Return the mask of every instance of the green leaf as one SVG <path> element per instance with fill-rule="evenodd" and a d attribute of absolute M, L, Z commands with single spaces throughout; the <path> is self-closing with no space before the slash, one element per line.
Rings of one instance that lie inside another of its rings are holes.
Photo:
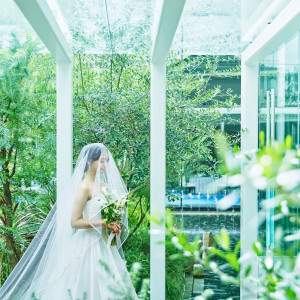
<path fill-rule="evenodd" d="M 259 135 L 260 147 L 262 147 L 262 149 L 265 145 L 265 135 L 264 131 L 260 131 Z"/>
<path fill-rule="evenodd" d="M 220 249 L 214 248 L 210 248 L 209 250 L 209 254 L 210 253 L 214 254 L 226 260 L 227 258 L 226 254 L 219 250 Z"/>
<path fill-rule="evenodd" d="M 261 256 L 263 251 L 262 248 L 261 243 L 259 242 L 254 242 L 252 246 L 255 252 L 258 256 Z"/>
<path fill-rule="evenodd" d="M 231 266 L 232 266 L 234 270 L 239 271 L 240 267 L 238 260 L 238 257 L 233 253 L 227 253 L 226 255 L 226 259 Z"/>
<path fill-rule="evenodd" d="M 250 275 L 252 267 L 251 265 L 248 265 L 245 271 L 245 276 L 246 278 Z"/>
<path fill-rule="evenodd" d="M 225 250 L 228 251 L 230 248 L 230 238 L 228 233 L 226 229 L 224 228 L 222 228 L 221 231 L 221 233 L 216 235 L 216 240 L 219 245 Z"/>
<path fill-rule="evenodd" d="M 241 244 L 241 240 L 239 240 L 235 246 L 233 253 L 237 255 L 240 249 Z"/>
<path fill-rule="evenodd" d="M 292 137 L 293 136 L 290 135 L 286 136 L 285 141 L 285 148 L 288 150 L 292 148 Z"/>

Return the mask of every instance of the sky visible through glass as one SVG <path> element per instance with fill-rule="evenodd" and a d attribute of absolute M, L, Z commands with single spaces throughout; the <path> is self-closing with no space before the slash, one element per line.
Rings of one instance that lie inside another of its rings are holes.
<path fill-rule="evenodd" d="M 0 48 L 8 48 L 12 39 L 12 32 L 16 35 L 18 39 L 21 43 L 25 41 L 26 37 L 26 33 L 30 34 L 34 37 L 38 37 L 34 31 L 17 6 L 13 0 L 0 0 L 0 8 L 1 6 L 0 13 Z"/>
<path fill-rule="evenodd" d="M 151 0 L 52 0 L 46 0 L 54 15 L 71 48 L 74 53 L 96 54 L 111 53 L 151 53 L 151 34 L 154 10 L 156 1 Z M 187 0 L 172 46 L 172 50 L 185 52 L 185 54 L 199 54 L 240 55 L 240 34 L 241 30 L 240 13 L 240 0 Z M 0 0 L 1 9 L 0 16 L 0 26 L 1 30 L 0 47 L 7 48 L 13 31 L 21 41 L 25 39 L 27 31 L 36 36 L 27 21 L 12 0 Z"/>
<path fill-rule="evenodd" d="M 181 49 L 188 54 L 195 54 L 238 55 L 240 54 L 240 38 L 241 28 L 240 15 L 241 9 L 240 4 L 241 0 L 187 0 L 185 6 L 182 17 L 177 30 L 173 43 L 172 49 L 177 50 Z"/>

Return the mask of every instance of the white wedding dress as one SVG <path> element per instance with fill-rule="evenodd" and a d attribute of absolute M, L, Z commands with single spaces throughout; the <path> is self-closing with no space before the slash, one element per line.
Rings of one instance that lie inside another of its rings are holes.
<path fill-rule="evenodd" d="M 106 228 L 98 227 L 99 228 L 79 229 L 72 237 L 70 250 L 63 263 L 64 267 L 52 273 L 47 280 L 40 283 L 40 287 L 35 293 L 35 297 L 40 300 L 84 300 L 97 300 L 138 299 L 124 261 L 121 257 L 116 246 L 108 245 L 108 234 Z M 99 198 L 94 197 L 86 203 L 83 212 L 83 218 L 88 220 L 100 218 L 100 203 Z M 32 299 L 32 291 L 28 291 L 25 299 Z"/>
<path fill-rule="evenodd" d="M 125 264 L 122 247 L 128 236 L 128 217 L 126 204 L 122 208 L 122 216 L 121 220 L 122 226 L 120 234 L 116 239 L 116 246 L 111 246 L 110 240 L 113 234 L 109 235 L 105 227 L 94 227 L 92 220 L 102 219 L 101 211 L 118 200 L 128 196 L 128 191 L 111 154 L 105 145 L 101 143 L 93 143 L 83 147 L 77 160 L 73 174 L 63 190 L 57 196 L 57 200 L 20 260 L 0 289 L 0 300 L 7 300 L 134 300 L 138 299 Z M 90 178 L 94 177 L 91 200 L 88 200 L 83 209 L 82 216 L 93 227 L 88 229 L 74 229 L 70 227 L 79 185 L 89 173 Z"/>

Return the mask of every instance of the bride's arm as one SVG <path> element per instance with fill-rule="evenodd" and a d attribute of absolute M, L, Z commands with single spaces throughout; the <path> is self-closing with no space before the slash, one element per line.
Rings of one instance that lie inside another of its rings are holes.
<path fill-rule="evenodd" d="M 71 226 L 74 228 L 81 229 L 85 229 L 92 228 L 93 226 L 97 227 L 101 226 L 105 226 L 105 222 L 104 221 L 99 219 L 97 220 L 92 220 L 82 219 L 82 213 L 88 199 L 88 188 L 84 185 L 79 185 L 77 193 L 73 210 L 71 220 Z"/>
<path fill-rule="evenodd" d="M 98 219 L 92 220 L 82 219 L 82 215 L 84 207 L 85 206 L 88 199 L 88 194 L 89 190 L 88 189 L 85 185 L 81 184 L 80 183 L 77 193 L 73 210 L 71 220 L 71 225 L 73 228 L 82 229 L 86 229 L 96 227 L 104 226 L 108 228 L 110 230 L 114 232 L 118 233 L 121 227 L 117 224 L 112 223 L 108 224 L 107 225 L 105 221 Z"/>

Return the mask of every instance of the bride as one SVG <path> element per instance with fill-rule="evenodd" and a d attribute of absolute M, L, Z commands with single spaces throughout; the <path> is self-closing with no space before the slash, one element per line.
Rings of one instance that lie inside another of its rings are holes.
<path fill-rule="evenodd" d="M 72 176 L 63 193 L 59 195 L 55 204 L 21 259 L 0 290 L 0 300 L 27 300 L 31 299 L 48 300 L 97 300 L 138 299 L 127 270 L 122 249 L 122 245 L 128 236 L 128 226 L 126 205 L 119 208 L 122 221 L 119 223 L 101 218 L 109 207 L 128 194 L 127 190 L 109 150 L 102 144 L 96 143 L 85 146 L 81 151 Z M 112 221 L 115 215 L 110 215 Z"/>

